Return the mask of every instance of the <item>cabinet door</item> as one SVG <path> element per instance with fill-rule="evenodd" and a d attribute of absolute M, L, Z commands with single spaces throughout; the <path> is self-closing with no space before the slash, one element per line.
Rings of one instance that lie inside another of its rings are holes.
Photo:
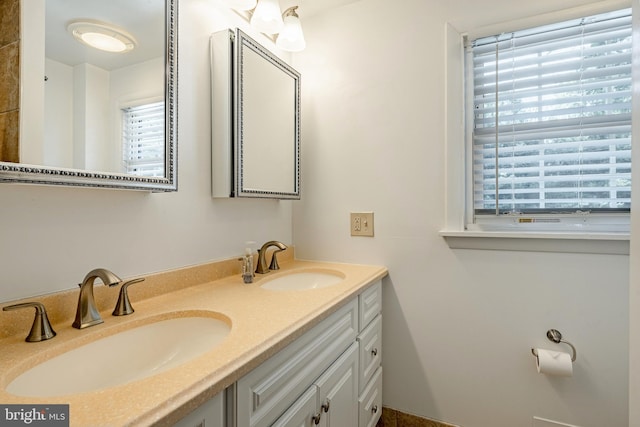
<path fill-rule="evenodd" d="M 358 298 L 359 300 L 359 331 L 363 331 L 366 327 L 377 315 L 381 313 L 382 305 L 382 288 L 381 281 L 378 281 L 360 294 Z"/>
<path fill-rule="evenodd" d="M 337 359 L 355 341 L 358 324 L 357 307 L 357 300 L 353 300 L 344 306 L 259 366 L 237 381 L 237 427 L 271 427 L 274 421 L 289 408 L 298 397 Z"/>
<path fill-rule="evenodd" d="M 359 422 L 359 427 L 375 427 L 382 413 L 382 367 L 379 367 L 371 380 L 365 389 L 359 400 L 360 411 Z"/>
<path fill-rule="evenodd" d="M 359 361 L 360 377 L 360 392 L 362 392 L 373 376 L 378 368 L 381 364 L 382 350 L 382 332 L 381 315 L 378 315 L 357 338 L 360 346 L 360 357 Z"/>
<path fill-rule="evenodd" d="M 214 397 L 197 408 L 181 420 L 176 423 L 173 427 L 224 427 L 224 401 L 223 397 L 224 393 L 220 392 Z"/>
<path fill-rule="evenodd" d="M 320 402 L 321 421 L 325 421 L 327 427 L 358 426 L 358 353 L 358 343 L 354 342 L 315 382 L 318 389 L 318 394 Z"/>
<path fill-rule="evenodd" d="M 326 427 L 325 420 L 317 412 L 317 388 L 312 386 L 300 397 L 294 403 L 284 414 L 279 417 L 271 427 Z M 315 423 L 317 419 L 318 424 Z"/>

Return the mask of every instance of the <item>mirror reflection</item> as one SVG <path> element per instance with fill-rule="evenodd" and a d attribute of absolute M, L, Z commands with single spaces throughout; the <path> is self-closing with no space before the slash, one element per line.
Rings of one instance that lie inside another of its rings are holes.
<path fill-rule="evenodd" d="M 166 71 L 172 77 L 175 64 L 175 0 L 23 0 L 21 28 L 20 119 L 18 158 L 0 158 L 0 180 L 7 181 L 5 171 L 17 172 L 17 177 L 24 182 L 60 181 L 57 177 L 64 176 L 62 183 L 79 178 L 74 184 L 119 187 L 138 187 L 162 190 L 175 190 L 173 133 L 175 125 L 174 80 L 165 78 Z M 11 162 L 30 167 L 11 166 Z M 33 173 L 48 175 L 34 177 Z"/>

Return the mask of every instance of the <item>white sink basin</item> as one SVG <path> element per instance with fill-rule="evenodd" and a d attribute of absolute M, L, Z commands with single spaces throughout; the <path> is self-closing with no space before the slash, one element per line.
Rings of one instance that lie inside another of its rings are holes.
<path fill-rule="evenodd" d="M 24 372 L 16 378 L 6 387 L 6 391 L 14 395 L 33 397 L 47 397 L 88 392 L 124 384 L 164 372 L 188 361 L 212 349 L 222 342 L 230 331 L 230 322 L 207 316 L 188 316 L 160 320 L 120 332 L 73 349 L 45 361 Z"/>
<path fill-rule="evenodd" d="M 335 285 L 343 281 L 345 277 L 343 273 L 333 270 L 301 270 L 293 272 L 287 273 L 271 278 L 266 279 L 264 284 L 260 287 L 270 290 L 302 290 L 317 289 Z"/>

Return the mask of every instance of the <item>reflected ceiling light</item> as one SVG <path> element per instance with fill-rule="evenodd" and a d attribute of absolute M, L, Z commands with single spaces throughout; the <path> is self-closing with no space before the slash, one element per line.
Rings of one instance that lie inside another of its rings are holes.
<path fill-rule="evenodd" d="M 73 21 L 68 25 L 67 30 L 75 38 L 82 43 L 91 47 L 104 51 L 116 53 L 122 53 L 130 51 L 135 48 L 136 44 L 134 37 L 125 30 L 116 26 L 99 21 L 86 19 L 88 20 L 79 20 Z"/>
<path fill-rule="evenodd" d="M 298 14 L 296 12 L 298 6 L 294 6 L 287 9 L 283 14 L 284 22 L 284 26 L 281 32 L 277 35 L 276 46 L 282 50 L 296 52 L 304 50 L 306 45 L 301 25 Z"/>
<path fill-rule="evenodd" d="M 278 0 L 258 0 L 257 5 L 252 14 L 250 23 L 254 29 L 260 32 L 271 35 L 279 32 L 282 28 L 284 24 L 283 21 L 282 14 Z"/>
<path fill-rule="evenodd" d="M 228 7 L 232 8 L 239 11 L 246 11 L 251 10 L 256 7 L 257 0 L 224 0 Z"/>

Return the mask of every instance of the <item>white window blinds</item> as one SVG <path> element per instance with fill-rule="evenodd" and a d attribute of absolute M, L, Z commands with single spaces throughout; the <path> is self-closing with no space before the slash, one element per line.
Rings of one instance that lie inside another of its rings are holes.
<path fill-rule="evenodd" d="M 621 212 L 629 210 L 631 185 L 631 9 L 562 23 L 474 40 L 467 49 L 468 60 L 472 61 L 473 87 L 470 96 L 473 100 L 473 204 L 475 215 L 513 213 Z"/>
<path fill-rule="evenodd" d="M 123 136 L 123 160 L 125 173 L 149 177 L 164 177 L 165 163 L 165 116 L 164 101 L 122 109 L 123 124 L 122 128 Z"/>

